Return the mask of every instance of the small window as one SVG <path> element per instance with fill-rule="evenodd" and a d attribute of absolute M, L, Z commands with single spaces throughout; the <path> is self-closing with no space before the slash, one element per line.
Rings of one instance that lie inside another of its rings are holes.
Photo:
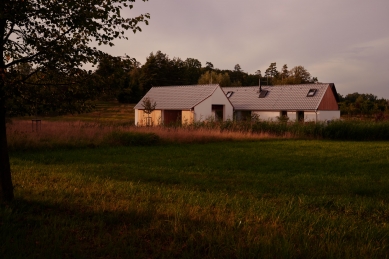
<path fill-rule="evenodd" d="M 228 91 L 226 95 L 227 98 L 230 98 L 232 96 L 234 92 L 232 91 Z"/>
<path fill-rule="evenodd" d="M 307 95 L 307 97 L 313 97 L 317 91 L 317 89 L 310 89 Z"/>
<path fill-rule="evenodd" d="M 296 116 L 297 114 L 296 118 L 297 116 L 297 121 L 300 122 L 304 122 L 304 111 L 297 111 Z"/>
<path fill-rule="evenodd" d="M 267 90 L 262 90 L 259 95 L 259 98 L 265 98 L 267 96 L 268 92 Z"/>
<path fill-rule="evenodd" d="M 281 117 L 287 117 L 287 111 L 281 111 L 280 114 Z"/>

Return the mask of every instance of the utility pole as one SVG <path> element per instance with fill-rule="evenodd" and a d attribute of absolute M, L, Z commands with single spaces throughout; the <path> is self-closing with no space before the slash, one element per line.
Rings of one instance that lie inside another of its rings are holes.
<path fill-rule="evenodd" d="M 259 79 L 259 86 L 261 86 L 261 70 L 257 70 L 256 73 L 258 75 Z"/>

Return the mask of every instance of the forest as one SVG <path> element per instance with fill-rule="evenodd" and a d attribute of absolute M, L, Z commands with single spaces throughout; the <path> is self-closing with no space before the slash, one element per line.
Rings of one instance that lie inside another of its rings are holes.
<path fill-rule="evenodd" d="M 198 59 L 192 58 L 182 59 L 177 57 L 171 58 L 166 54 L 159 51 L 149 54 L 144 65 L 129 56 L 117 57 L 106 54 L 101 55 L 94 71 L 88 70 L 74 69 L 70 75 L 54 70 L 38 71 L 34 74 L 33 67 L 28 64 L 21 64 L 9 72 L 16 82 L 20 78 L 30 75 L 27 80 L 20 80 L 19 87 L 14 88 L 12 92 L 14 98 L 9 98 L 12 102 L 8 107 L 8 116 L 25 115 L 51 115 L 90 111 L 93 107 L 95 100 L 116 100 L 122 103 L 137 103 L 147 92 L 152 86 L 185 85 L 217 83 L 223 86 L 255 86 L 259 84 L 272 86 L 283 85 L 310 84 L 319 82 L 317 77 L 312 76 L 308 70 L 301 65 L 289 69 L 286 63 L 278 71 L 276 62 L 272 63 L 263 73 L 259 70 L 252 74 L 245 72 L 238 63 L 231 70 L 215 68 L 211 62 L 207 62 L 204 66 Z M 370 93 L 359 93 L 355 92 L 344 95 L 339 94 L 339 107 L 343 116 L 348 117 L 360 117 L 373 118 L 377 120 L 384 120 L 389 108 L 388 100 L 376 96 Z"/>
<path fill-rule="evenodd" d="M 114 57 L 106 55 L 101 58 L 96 70 L 93 74 L 95 83 L 107 97 L 116 98 L 121 102 L 128 103 L 137 103 L 149 89 L 154 86 L 183 85 L 206 84 L 217 83 L 223 86 L 257 86 L 260 79 L 261 85 L 301 84 L 317 82 L 317 78 L 311 76 L 309 72 L 302 66 L 296 66 L 289 70 L 287 64 L 283 65 L 282 70 L 278 72 L 276 63 L 271 63 L 264 73 L 259 70 L 254 74 L 250 74 L 244 71 L 238 63 L 231 70 L 215 68 L 212 62 L 207 62 L 204 66 L 197 58 L 188 58 L 184 60 L 178 57 L 170 58 L 167 54 L 157 51 L 156 53 L 152 53 L 147 57 L 146 62 L 142 65 L 136 60 L 129 57 Z"/>

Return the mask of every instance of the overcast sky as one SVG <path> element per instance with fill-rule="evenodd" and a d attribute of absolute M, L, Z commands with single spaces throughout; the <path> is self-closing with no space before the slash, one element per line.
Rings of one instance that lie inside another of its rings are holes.
<path fill-rule="evenodd" d="M 137 0 L 132 10 L 123 12 L 124 16 L 133 16 L 147 12 L 151 14 L 150 24 L 142 27 L 143 31 L 135 34 L 128 32 L 129 41 L 115 41 L 115 46 L 104 50 L 113 55 L 121 55 L 126 54 L 144 64 L 150 53 L 160 50 L 171 58 L 178 57 L 184 60 L 189 57 L 199 59 L 204 67 L 207 61 L 212 62 L 215 68 L 232 70 L 237 63 L 244 71 L 252 74 L 259 69 L 263 73 L 272 62 L 276 62 L 279 71 L 285 63 L 290 69 L 301 64 L 314 76 L 318 77 L 319 82 L 335 83 L 338 92 L 344 95 L 355 92 L 372 94 L 389 99 L 389 0 L 233 0 L 150 0 L 146 3 Z"/>

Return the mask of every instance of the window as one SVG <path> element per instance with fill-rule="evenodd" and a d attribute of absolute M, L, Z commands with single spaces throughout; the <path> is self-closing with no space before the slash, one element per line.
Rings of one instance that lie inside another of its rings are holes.
<path fill-rule="evenodd" d="M 317 91 L 317 89 L 310 89 L 307 95 L 307 97 L 313 97 Z"/>
<path fill-rule="evenodd" d="M 267 96 L 268 92 L 267 90 L 262 90 L 259 95 L 259 98 L 265 98 Z"/>
<path fill-rule="evenodd" d="M 228 91 L 226 95 L 227 98 L 230 98 L 232 96 L 234 92 L 232 91 Z"/>
<path fill-rule="evenodd" d="M 287 111 L 281 111 L 280 114 L 281 117 L 287 117 Z"/>
<path fill-rule="evenodd" d="M 297 111 L 297 121 L 300 122 L 304 122 L 304 111 Z"/>
<path fill-rule="evenodd" d="M 224 115 L 223 117 L 224 105 L 212 105 L 212 114 L 213 114 L 216 121 L 223 121 Z"/>
<path fill-rule="evenodd" d="M 235 119 L 235 120 L 240 121 L 250 121 L 251 119 L 251 111 L 243 110 L 239 110 L 241 111 L 236 111 L 234 115 Z"/>

